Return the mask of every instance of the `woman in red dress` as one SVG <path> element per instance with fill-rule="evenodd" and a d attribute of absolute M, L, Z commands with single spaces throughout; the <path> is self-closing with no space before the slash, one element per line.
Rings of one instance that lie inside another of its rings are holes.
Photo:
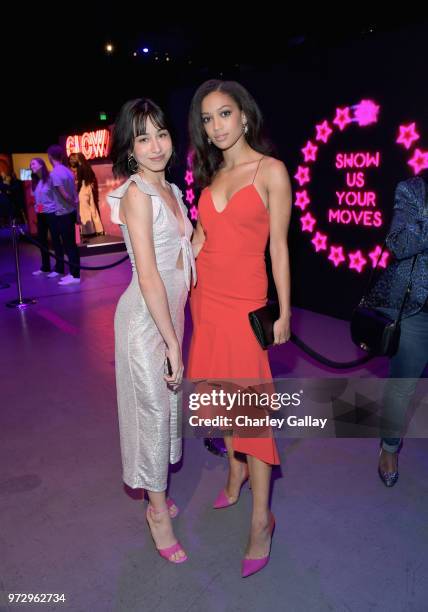
<path fill-rule="evenodd" d="M 212 378 L 270 380 L 271 376 L 267 353 L 260 347 L 249 324 L 248 313 L 266 304 L 268 284 L 265 261 L 265 250 L 269 238 L 273 274 L 280 307 L 280 317 L 274 324 L 275 345 L 285 343 L 290 337 L 290 281 L 287 237 L 291 208 L 291 189 L 287 170 L 282 162 L 268 155 L 268 149 L 261 136 L 262 118 L 256 102 L 243 86 L 235 82 L 211 80 L 200 86 L 192 101 L 189 120 L 191 142 L 194 153 L 194 170 L 197 182 L 203 189 L 199 202 L 199 217 L 192 244 L 197 261 L 198 282 L 191 295 L 191 309 L 194 328 L 190 351 L 188 379 Z M 228 480 L 214 504 L 214 508 L 224 508 L 237 502 L 242 484 L 250 477 L 253 495 L 253 509 L 249 542 L 243 563 L 242 575 L 247 576 L 261 569 L 268 563 L 274 519 L 269 509 L 269 492 L 272 466 L 280 463 L 272 433 L 256 437 L 224 436 L 230 462 Z"/>

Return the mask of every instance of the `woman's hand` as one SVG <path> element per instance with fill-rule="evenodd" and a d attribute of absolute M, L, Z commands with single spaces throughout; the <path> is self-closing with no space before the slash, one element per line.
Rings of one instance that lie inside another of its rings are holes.
<path fill-rule="evenodd" d="M 169 359 L 171 365 L 172 373 L 171 375 L 165 374 L 164 379 L 168 384 L 174 387 L 178 386 L 182 383 L 184 368 L 182 359 L 181 350 L 179 344 L 176 344 L 171 347 L 166 349 L 165 358 Z"/>
<path fill-rule="evenodd" d="M 274 345 L 278 345 L 287 342 L 290 338 L 291 333 L 290 326 L 290 315 L 281 317 L 275 321 L 273 328 L 274 336 Z"/>

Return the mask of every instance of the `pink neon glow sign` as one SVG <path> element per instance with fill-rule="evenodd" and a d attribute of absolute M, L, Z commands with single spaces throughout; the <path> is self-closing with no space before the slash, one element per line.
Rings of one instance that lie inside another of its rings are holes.
<path fill-rule="evenodd" d="M 294 205 L 300 209 L 300 220 L 302 232 L 311 234 L 310 240 L 316 253 L 324 253 L 328 260 L 336 267 L 344 265 L 360 274 L 367 265 L 373 267 L 386 267 L 390 255 L 386 250 L 381 254 L 381 245 L 376 245 L 368 252 L 358 248 L 351 252 L 342 244 L 332 244 L 329 233 L 319 226 L 310 186 L 311 180 L 311 164 L 317 161 L 320 146 L 329 142 L 336 131 L 343 132 L 352 122 L 362 128 L 378 122 L 381 108 L 377 103 L 371 100 L 362 100 L 356 105 L 337 108 L 332 119 L 327 118 L 315 125 L 315 135 L 309 139 L 301 150 L 303 161 L 297 168 L 294 178 L 298 186 L 295 193 Z M 335 168 L 343 179 L 343 184 L 336 190 L 327 214 L 327 225 L 359 226 L 368 229 L 381 227 L 384 223 L 382 210 L 378 208 L 378 199 L 376 191 L 371 190 L 367 183 L 367 172 L 371 169 L 380 169 L 383 160 L 382 151 L 369 151 L 359 150 L 351 152 L 338 152 L 335 157 Z M 428 166 L 428 151 L 418 148 L 412 149 L 420 139 L 416 124 L 412 123 L 399 126 L 395 142 L 405 148 L 409 153 L 408 163 L 416 175 Z"/>
<path fill-rule="evenodd" d="M 194 190 L 192 186 L 194 182 L 193 167 L 193 154 L 190 152 L 187 156 L 187 168 L 186 173 L 184 179 L 188 187 L 186 190 L 186 195 L 185 200 L 189 208 L 191 219 L 196 221 L 198 218 L 198 209 L 193 203 L 195 199 L 195 195 Z"/>
<path fill-rule="evenodd" d="M 82 152 L 86 159 L 91 160 L 97 158 L 103 158 L 108 156 L 110 143 L 110 132 L 106 129 L 96 130 L 98 131 L 85 132 L 80 135 L 71 135 L 66 138 L 66 152 L 68 157 L 70 154 Z"/>

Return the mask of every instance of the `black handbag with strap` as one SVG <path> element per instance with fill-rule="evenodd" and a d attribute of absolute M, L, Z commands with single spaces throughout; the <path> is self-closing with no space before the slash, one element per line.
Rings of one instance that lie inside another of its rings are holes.
<path fill-rule="evenodd" d="M 376 309 L 364 306 L 364 298 L 367 293 L 370 286 L 373 275 L 370 276 L 368 287 L 359 305 L 354 311 L 351 318 L 351 333 L 352 341 L 363 350 L 375 356 L 386 356 L 391 357 L 397 352 L 400 338 L 400 323 L 405 303 L 411 291 L 412 275 L 417 256 L 418 255 L 414 255 L 408 283 L 397 318 L 393 319 L 387 315 Z M 380 253 L 378 260 L 380 260 L 381 254 Z"/>

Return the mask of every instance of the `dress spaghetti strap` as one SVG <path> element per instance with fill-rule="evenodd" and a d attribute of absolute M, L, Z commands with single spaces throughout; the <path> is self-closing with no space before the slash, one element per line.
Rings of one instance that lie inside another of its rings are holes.
<path fill-rule="evenodd" d="M 259 161 L 257 166 L 256 171 L 253 178 L 252 184 L 254 184 L 254 182 L 256 178 L 259 168 L 261 163 L 264 158 L 264 155 Z"/>

